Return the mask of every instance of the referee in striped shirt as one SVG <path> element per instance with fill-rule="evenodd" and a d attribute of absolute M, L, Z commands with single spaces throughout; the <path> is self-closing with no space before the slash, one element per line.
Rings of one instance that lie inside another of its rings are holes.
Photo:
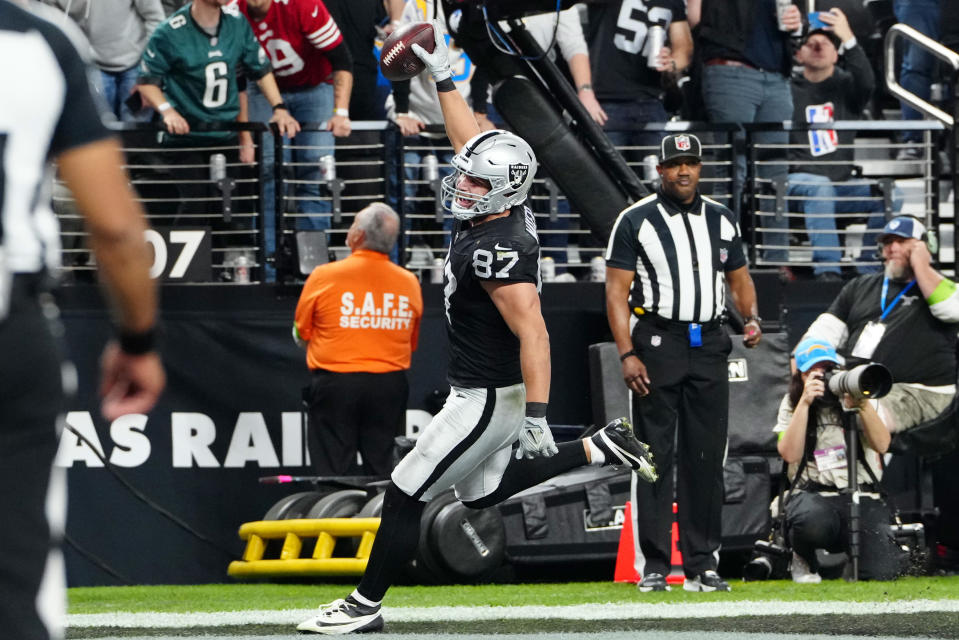
<path fill-rule="evenodd" d="M 735 307 L 746 320 L 744 345 L 754 347 L 761 337 L 754 284 L 748 271 L 738 224 L 729 208 L 698 194 L 702 145 L 694 134 L 675 134 L 662 139 L 659 167 L 661 189 L 624 210 L 615 222 L 606 253 L 607 268 L 606 297 L 608 320 L 620 354 L 625 383 L 634 393 L 633 411 L 636 434 L 655 452 L 661 473 L 657 483 L 638 486 L 636 511 L 642 592 L 669 590 L 665 577 L 670 573 L 674 454 L 678 461 L 677 501 L 680 543 L 686 578 L 683 589 L 694 591 L 729 590 L 729 585 L 716 572 L 721 533 L 721 507 L 723 500 L 723 461 L 727 436 L 728 402 L 727 359 L 732 343 L 724 327 L 725 285 L 728 281 Z M 630 333 L 630 313 L 638 320 Z"/>

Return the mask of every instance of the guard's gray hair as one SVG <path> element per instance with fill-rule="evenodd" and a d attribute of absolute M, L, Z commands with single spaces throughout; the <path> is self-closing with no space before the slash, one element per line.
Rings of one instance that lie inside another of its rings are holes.
<path fill-rule="evenodd" d="M 388 254 L 395 244 L 398 236 L 400 223 L 398 214 L 387 204 L 380 202 L 374 202 L 356 214 L 356 224 L 358 229 L 364 232 L 365 236 L 363 244 L 364 248 L 374 251 Z"/>

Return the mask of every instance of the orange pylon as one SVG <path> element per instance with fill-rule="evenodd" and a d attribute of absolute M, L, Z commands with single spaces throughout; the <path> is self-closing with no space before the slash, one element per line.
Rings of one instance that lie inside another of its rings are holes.
<path fill-rule="evenodd" d="M 627 501 L 625 505 L 624 522 L 621 531 L 614 574 L 614 582 L 638 583 L 640 578 L 635 567 L 635 551 L 633 537 L 632 511 L 631 502 Z"/>
<path fill-rule="evenodd" d="M 671 529 L 671 560 L 670 558 L 671 570 L 666 579 L 668 584 L 682 584 L 685 579 L 685 575 L 683 571 L 683 564 L 682 555 L 679 549 L 679 543 L 678 510 L 677 503 L 673 502 L 673 515 L 674 517 Z"/>

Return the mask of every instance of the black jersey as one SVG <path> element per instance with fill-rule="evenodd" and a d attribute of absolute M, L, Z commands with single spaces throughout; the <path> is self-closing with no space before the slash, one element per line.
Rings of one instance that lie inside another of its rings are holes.
<path fill-rule="evenodd" d="M 33 273 L 59 265 L 60 251 L 57 221 L 50 208 L 47 190 L 50 181 L 48 160 L 64 151 L 104 139 L 112 135 L 102 122 L 102 110 L 87 79 L 90 72 L 65 34 L 53 25 L 8 2 L 0 2 L 0 75 L 4 79 L 0 102 L 0 318 L 6 311 L 12 273 Z"/>
<path fill-rule="evenodd" d="M 597 98 L 601 100 L 634 100 L 638 98 L 658 98 L 662 92 L 659 72 L 648 67 L 646 58 L 649 44 L 647 36 L 650 26 L 657 24 L 667 29 L 671 22 L 687 21 L 684 0 L 620 0 L 616 2 L 589 5 L 590 60 L 592 61 L 592 81 Z"/>
<path fill-rule="evenodd" d="M 725 272 L 746 266 L 740 231 L 732 212 L 720 203 L 698 195 L 690 205 L 680 205 L 660 192 L 643 199 L 620 213 L 613 227 L 606 253 L 607 266 L 635 271 L 636 275 L 631 294 L 631 306 L 668 319 L 686 322 L 706 322 L 720 318 L 725 308 Z"/>
<path fill-rule="evenodd" d="M 883 321 L 885 331 L 871 358 L 889 368 L 894 382 L 923 384 L 933 386 L 949 385 L 955 383 L 956 371 L 956 349 L 958 325 L 942 322 L 933 316 L 916 283 L 902 296 Z M 884 274 L 878 273 L 861 276 L 847 283 L 827 311 L 843 321 L 848 329 L 849 335 L 840 351 L 848 360 L 848 364 L 857 364 L 856 360 L 848 358 L 865 327 L 870 321 L 878 321 L 882 313 L 882 294 Z M 885 303 L 888 307 L 909 283 L 889 281 Z"/>
<path fill-rule="evenodd" d="M 445 265 L 445 300 L 450 356 L 448 379 L 451 385 L 466 387 L 504 387 L 522 382 L 518 339 L 512 332 L 482 285 L 482 281 L 497 282 L 530 282 L 540 289 L 539 264 L 539 249 L 534 216 L 526 205 L 514 206 L 510 215 L 473 226 L 458 222 Z"/>

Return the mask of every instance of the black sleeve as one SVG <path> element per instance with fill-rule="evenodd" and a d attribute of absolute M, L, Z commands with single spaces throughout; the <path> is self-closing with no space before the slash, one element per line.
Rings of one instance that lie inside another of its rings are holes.
<path fill-rule="evenodd" d="M 485 70 L 485 66 L 479 66 L 474 63 L 474 72 L 470 80 L 470 94 L 473 112 L 486 114 L 488 110 L 487 104 L 489 92 L 490 81 L 488 73 Z"/>
<path fill-rule="evenodd" d="M 331 63 L 333 71 L 347 71 L 352 73 L 353 69 L 353 61 L 352 56 L 346 44 L 345 39 L 341 43 L 332 49 L 323 52 Z"/>
<path fill-rule="evenodd" d="M 873 69 L 861 46 L 858 44 L 851 49 L 845 52 L 845 69 L 851 77 L 846 85 L 848 105 L 850 109 L 858 113 L 862 111 L 868 103 L 875 89 L 875 78 Z"/>
<path fill-rule="evenodd" d="M 728 256 L 724 266 L 724 271 L 732 271 L 747 265 L 747 262 L 741 236 L 738 233 L 728 245 Z"/>
<path fill-rule="evenodd" d="M 615 222 L 611 233 L 606 252 L 607 265 L 613 267 L 631 271 L 636 268 L 637 248 L 636 228 L 632 217 L 621 213 Z"/>
<path fill-rule="evenodd" d="M 108 138 L 113 135 L 104 124 L 105 108 L 94 94 L 88 74 L 92 73 L 92 68 L 85 64 L 76 50 L 64 34 L 51 25 L 43 30 L 44 34 L 54 53 L 62 70 L 66 84 L 62 110 L 54 132 L 49 151 L 49 156 L 55 156 L 66 150 Z"/>
<path fill-rule="evenodd" d="M 861 285 L 858 278 L 847 283 L 842 289 L 839 294 L 826 311 L 835 316 L 844 322 L 848 323 L 848 320 L 854 300 L 856 286 Z"/>
<path fill-rule="evenodd" d="M 409 112 L 411 84 L 410 80 L 402 81 L 391 81 L 395 106 L 395 110 L 397 114 Z"/>

